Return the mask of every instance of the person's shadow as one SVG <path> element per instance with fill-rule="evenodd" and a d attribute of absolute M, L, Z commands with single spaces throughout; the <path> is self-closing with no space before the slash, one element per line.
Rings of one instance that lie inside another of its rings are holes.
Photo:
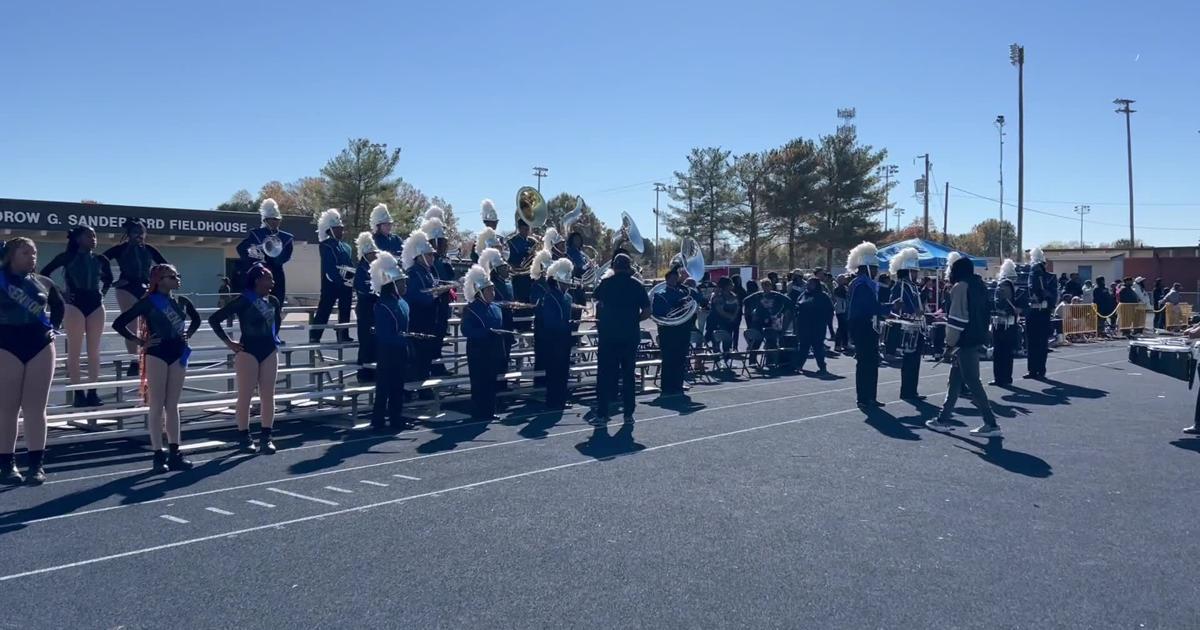
<path fill-rule="evenodd" d="M 417 438 L 407 436 L 398 430 L 386 432 L 365 439 L 347 436 L 344 441 L 332 443 L 316 457 L 296 462 L 289 467 L 288 471 L 293 474 L 305 474 L 336 467 L 354 457 L 371 451 L 373 447 L 383 442 L 402 440 L 412 441 Z"/>
<path fill-rule="evenodd" d="M 873 428 L 881 434 L 889 438 L 908 441 L 917 441 L 922 438 L 910 429 L 906 422 L 902 421 L 887 411 L 883 407 L 866 409 L 865 423 Z"/>
<path fill-rule="evenodd" d="M 460 444 L 473 441 L 487 431 L 490 423 L 482 421 L 469 420 L 464 423 L 440 427 L 432 430 L 437 437 L 419 445 L 416 449 L 418 453 L 427 454 L 452 450 Z"/>
<path fill-rule="evenodd" d="M 694 401 L 686 394 L 679 395 L 661 396 L 645 404 L 656 407 L 675 412 L 680 415 L 686 415 L 695 413 L 706 408 L 706 405 Z"/>
<path fill-rule="evenodd" d="M 614 435 L 609 436 L 607 424 L 602 424 L 595 427 L 592 434 L 583 442 L 579 443 L 575 447 L 581 454 L 599 460 L 610 460 L 618 456 L 632 454 L 645 449 L 644 445 L 636 442 L 633 436 L 634 422 L 624 422 Z"/>
<path fill-rule="evenodd" d="M 548 431 L 560 422 L 564 414 L 563 410 L 556 409 L 544 411 L 536 415 L 523 427 L 517 433 L 523 437 L 531 439 L 541 439 L 548 436 Z"/>
<path fill-rule="evenodd" d="M 948 437 L 962 442 L 970 447 L 959 445 L 954 445 L 975 455 L 985 462 L 1002 468 L 1011 472 L 1035 478 L 1049 478 L 1052 474 L 1052 467 L 1048 462 L 1036 456 L 1026 453 L 1005 449 L 1002 437 L 990 438 L 983 438 L 985 442 L 981 442 L 951 433 L 945 433 Z"/>
<path fill-rule="evenodd" d="M 1181 438 L 1170 442 L 1170 444 L 1178 448 L 1191 451 L 1200 454 L 1200 438 Z"/>

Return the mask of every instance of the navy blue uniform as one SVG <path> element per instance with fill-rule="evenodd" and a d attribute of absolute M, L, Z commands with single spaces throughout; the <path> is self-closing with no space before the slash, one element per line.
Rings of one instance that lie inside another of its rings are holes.
<path fill-rule="evenodd" d="M 507 261 L 511 269 L 519 269 L 524 266 L 525 262 L 534 252 L 535 243 L 529 238 L 518 235 L 508 241 L 509 253 Z M 531 280 L 530 276 L 526 274 L 513 276 L 513 284 L 515 300 L 519 302 L 531 302 L 530 292 Z"/>
<path fill-rule="evenodd" d="M 437 337 L 431 350 L 432 356 L 431 360 L 441 358 L 444 347 L 444 340 L 446 336 L 451 315 L 452 291 L 446 291 L 435 297 L 435 330 L 433 334 Z M 432 268 L 433 277 L 441 281 L 440 285 L 454 280 L 455 274 L 453 268 L 446 257 L 435 257 Z M 431 364 L 431 374 L 441 376 L 448 374 L 445 367 L 442 363 Z"/>
<path fill-rule="evenodd" d="M 412 331 L 432 335 L 436 334 L 436 301 L 433 295 L 425 291 L 434 286 L 433 276 L 429 269 L 420 263 L 414 263 L 407 271 L 408 279 L 405 299 L 410 308 L 410 326 Z M 435 340 L 415 340 L 412 345 L 411 360 L 412 371 L 411 378 L 423 380 L 430 376 L 430 365 L 438 351 Z"/>
<path fill-rule="evenodd" d="M 376 231 L 372 236 L 375 245 L 379 251 L 390 253 L 398 259 L 402 256 L 403 240 L 398 234 L 386 234 Z"/>
<path fill-rule="evenodd" d="M 1030 309 L 1026 319 L 1028 357 L 1027 361 L 1029 375 L 1035 377 L 1044 377 L 1046 373 L 1046 365 L 1051 327 L 1050 322 L 1052 310 L 1058 304 L 1058 284 L 1053 274 L 1047 272 L 1043 263 L 1034 264 L 1029 280 L 1030 286 Z"/>
<path fill-rule="evenodd" d="M 407 426 L 402 414 L 404 398 L 404 386 L 409 356 L 409 339 L 403 336 L 409 329 L 409 304 L 393 293 L 376 299 L 374 304 L 375 340 L 379 348 L 376 376 L 376 386 L 372 417 L 372 426 L 383 427 L 385 422 L 396 428 Z"/>
<path fill-rule="evenodd" d="M 312 321 L 313 324 L 323 326 L 327 324 L 335 302 L 338 308 L 338 323 L 348 323 L 350 319 L 353 289 L 344 282 L 340 267 L 353 267 L 350 246 L 333 238 L 328 238 L 320 242 L 319 248 L 321 264 L 321 286 L 318 307 Z M 310 330 L 310 342 L 316 343 L 320 342 L 324 332 L 323 328 Z M 349 330 L 337 329 L 336 339 L 340 342 L 349 342 Z"/>
<path fill-rule="evenodd" d="M 371 292 L 370 283 L 369 261 L 364 257 L 359 259 L 356 269 L 354 281 L 356 327 L 358 338 L 358 349 L 356 362 L 360 366 L 377 362 L 376 341 L 374 337 L 376 295 Z M 375 369 L 359 367 L 358 375 L 359 381 L 368 381 L 374 379 Z"/>
<path fill-rule="evenodd" d="M 674 326 L 658 325 L 658 340 L 661 351 L 661 379 L 662 395 L 682 394 L 687 367 L 687 355 L 695 318 L 694 314 L 688 322 Z M 675 309 L 689 300 L 695 300 L 696 296 L 685 285 L 668 286 L 661 292 L 655 295 L 652 305 L 652 313 L 657 318 L 664 318 Z"/>
<path fill-rule="evenodd" d="M 920 321 L 925 317 L 920 292 L 914 284 L 907 280 L 901 279 L 894 284 L 888 302 L 896 302 L 894 310 L 903 319 Z M 914 351 L 904 353 L 902 357 L 900 396 L 903 399 L 917 398 L 921 358 L 924 350 L 925 339 L 921 336 Z M 888 340 L 889 352 L 894 352 L 897 340 Z"/>
<path fill-rule="evenodd" d="M 998 385 L 1007 385 L 1012 383 L 1013 379 L 1012 375 L 1015 350 L 1018 344 L 1019 329 L 1016 324 L 1018 315 L 1014 283 L 1010 280 L 1006 279 L 999 282 L 995 294 L 992 312 L 993 364 L 994 383 Z"/>
<path fill-rule="evenodd" d="M 558 283 L 554 283 L 539 300 L 535 313 L 535 356 L 545 372 L 546 403 L 549 408 L 561 408 L 565 406 L 567 397 L 567 379 L 569 370 L 572 334 L 572 298 L 562 291 Z"/>
<path fill-rule="evenodd" d="M 478 297 L 463 309 L 462 320 L 463 333 L 467 340 L 468 373 L 470 378 L 472 410 L 472 417 L 477 420 L 490 420 L 495 413 L 496 405 L 497 378 L 501 372 L 503 336 L 495 331 L 501 329 L 503 321 L 501 310 L 497 305 L 487 303 Z"/>
<path fill-rule="evenodd" d="M 879 302 L 879 286 L 873 279 L 865 275 L 857 275 L 849 287 L 848 317 L 851 337 L 855 346 L 856 368 L 856 395 L 859 404 L 873 404 L 877 401 L 878 371 L 880 359 L 878 333 L 875 328 L 875 318 L 886 316 L 890 310 Z"/>
<path fill-rule="evenodd" d="M 279 256 L 274 257 L 264 256 L 261 260 L 250 255 L 250 248 L 256 245 L 261 245 L 272 232 L 269 228 L 263 226 L 249 231 L 246 238 L 239 243 L 236 249 L 239 256 L 239 270 L 243 277 L 254 263 L 261 262 L 272 272 L 274 283 L 271 293 L 283 304 L 286 293 L 286 278 L 283 266 L 290 261 L 294 251 L 294 238 L 292 234 L 282 231 L 273 232 L 281 241 L 283 247 Z"/>

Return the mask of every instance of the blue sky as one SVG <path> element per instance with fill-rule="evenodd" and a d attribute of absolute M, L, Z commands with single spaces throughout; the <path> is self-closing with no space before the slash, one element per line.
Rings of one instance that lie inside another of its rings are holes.
<path fill-rule="evenodd" d="M 519 3 L 223 2 L 13 2 L 0 9 L 0 65 L 6 92 L 0 103 L 0 196 L 204 208 L 213 207 L 240 189 L 313 174 L 352 137 L 362 136 L 404 148 L 398 173 L 423 191 L 447 198 L 474 228 L 480 198 L 492 197 L 509 209 L 517 187 L 532 183 L 531 166 L 550 167 L 543 191 L 581 193 L 607 222 L 628 211 L 652 233 L 653 180 L 667 180 L 692 146 L 719 145 L 742 154 L 834 130 L 837 107 L 855 107 L 861 139 L 888 150 L 902 180 L 894 199 L 914 217 L 920 206 L 911 196 L 918 154 L 932 154 L 933 181 L 994 198 L 998 191 L 996 114 L 1010 120 L 1005 156 L 1006 202 L 1016 198 L 1016 70 L 1007 63 L 1009 43 L 1026 45 L 1026 206 L 1071 217 L 1075 203 L 1091 203 L 1085 239 L 1110 240 L 1128 235 L 1123 123 L 1110 101 L 1119 96 L 1136 99 L 1133 127 L 1138 236 L 1154 244 L 1195 244 L 1200 236 L 1198 183 L 1200 44 L 1193 33 L 1200 10 L 1195 2 L 914 2 L 523 2 Z M 952 190 L 949 228 L 955 233 L 998 214 L 998 204 Z M 1078 238 L 1079 221 L 1029 213 L 1026 244 Z"/>

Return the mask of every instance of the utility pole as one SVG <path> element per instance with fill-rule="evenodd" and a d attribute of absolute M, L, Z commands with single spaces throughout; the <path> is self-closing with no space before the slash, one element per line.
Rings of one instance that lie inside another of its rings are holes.
<path fill-rule="evenodd" d="M 885 185 L 885 205 L 883 213 L 885 221 L 885 233 L 888 229 L 888 207 L 890 204 L 890 179 L 898 173 L 898 166 L 892 164 L 877 166 L 876 175 L 884 177 Z"/>
<path fill-rule="evenodd" d="M 1023 67 L 1025 59 L 1024 46 L 1015 43 L 1010 46 L 1010 62 L 1018 68 L 1018 194 L 1017 243 L 1017 250 L 1019 254 L 1024 252 L 1023 245 L 1023 158 L 1023 132 L 1024 128 L 1023 111 Z"/>
<path fill-rule="evenodd" d="M 1003 155 L 1004 155 L 1005 119 L 1004 115 L 998 115 L 995 120 L 995 124 L 999 132 L 999 148 L 1000 152 L 999 169 L 999 213 L 1000 227 L 999 250 L 998 256 L 1004 259 L 1004 231 L 1003 227 L 1004 217 L 1004 181 L 1003 168 L 1004 164 Z"/>
<path fill-rule="evenodd" d="M 1134 212 L 1133 171 L 1132 164 L 1131 131 L 1131 114 L 1137 111 L 1130 108 L 1130 106 L 1135 100 L 1118 98 L 1113 102 L 1120 107 L 1115 112 L 1125 114 L 1127 137 L 1127 160 L 1129 207 L 1130 247 L 1135 247 Z"/>
<path fill-rule="evenodd" d="M 540 194 L 540 184 L 543 177 L 548 177 L 548 167 L 535 166 L 533 167 L 534 175 L 537 179 L 537 189 Z"/>
<path fill-rule="evenodd" d="M 1084 217 L 1091 212 L 1090 205 L 1076 205 L 1074 211 L 1080 215 L 1080 248 L 1081 252 L 1085 251 L 1084 238 Z"/>
<path fill-rule="evenodd" d="M 900 217 L 907 212 L 902 208 L 895 208 L 892 212 L 896 219 L 896 227 L 897 233 L 900 229 L 901 221 Z"/>
<path fill-rule="evenodd" d="M 661 192 L 666 192 L 668 189 L 666 185 L 661 183 L 654 183 L 655 197 L 655 206 L 654 210 L 655 220 L 655 254 L 653 259 L 655 271 L 655 277 L 658 277 L 660 254 L 659 225 L 659 218 L 660 214 L 659 205 L 659 196 Z"/>
<path fill-rule="evenodd" d="M 923 239 L 929 239 L 929 198 L 930 194 L 929 187 L 929 173 L 931 165 L 929 159 L 929 154 L 927 153 L 917 157 L 917 159 L 924 159 L 924 175 L 923 182 L 924 202 L 924 218 Z"/>
<path fill-rule="evenodd" d="M 948 239 L 948 215 L 949 193 L 949 184 L 948 180 L 945 184 L 944 205 L 943 228 L 943 239 Z"/>

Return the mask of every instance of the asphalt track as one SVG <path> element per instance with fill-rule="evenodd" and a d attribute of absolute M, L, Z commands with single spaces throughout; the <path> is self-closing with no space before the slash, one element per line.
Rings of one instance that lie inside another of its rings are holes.
<path fill-rule="evenodd" d="M 1178 432 L 1191 418 L 1196 397 L 1184 384 L 1127 364 L 1124 344 L 1063 348 L 1051 355 L 1049 382 L 1019 381 L 1015 389 L 988 388 L 1006 438 L 976 441 L 966 434 L 979 414 L 960 401 L 961 428 L 946 436 L 922 428 L 937 407 L 896 401 L 898 370 L 884 368 L 879 391 L 887 406 L 867 417 L 853 405 L 853 360 L 831 360 L 837 381 L 795 376 L 694 386 L 689 400 L 639 401 L 636 425 L 593 428 L 583 420 L 584 407 L 539 416 L 533 406 L 491 425 L 448 423 L 391 437 L 296 422 L 279 426 L 278 455 L 250 457 L 211 451 L 192 473 L 150 475 L 147 455 L 123 442 L 82 445 L 54 454 L 46 486 L 0 490 L 0 627 L 40 628 L 597 627 L 1196 627 L 1200 614 L 1200 570 L 1195 566 L 1200 504 L 1195 482 L 1200 442 Z M 925 363 L 921 391 L 940 404 L 947 367 Z"/>

